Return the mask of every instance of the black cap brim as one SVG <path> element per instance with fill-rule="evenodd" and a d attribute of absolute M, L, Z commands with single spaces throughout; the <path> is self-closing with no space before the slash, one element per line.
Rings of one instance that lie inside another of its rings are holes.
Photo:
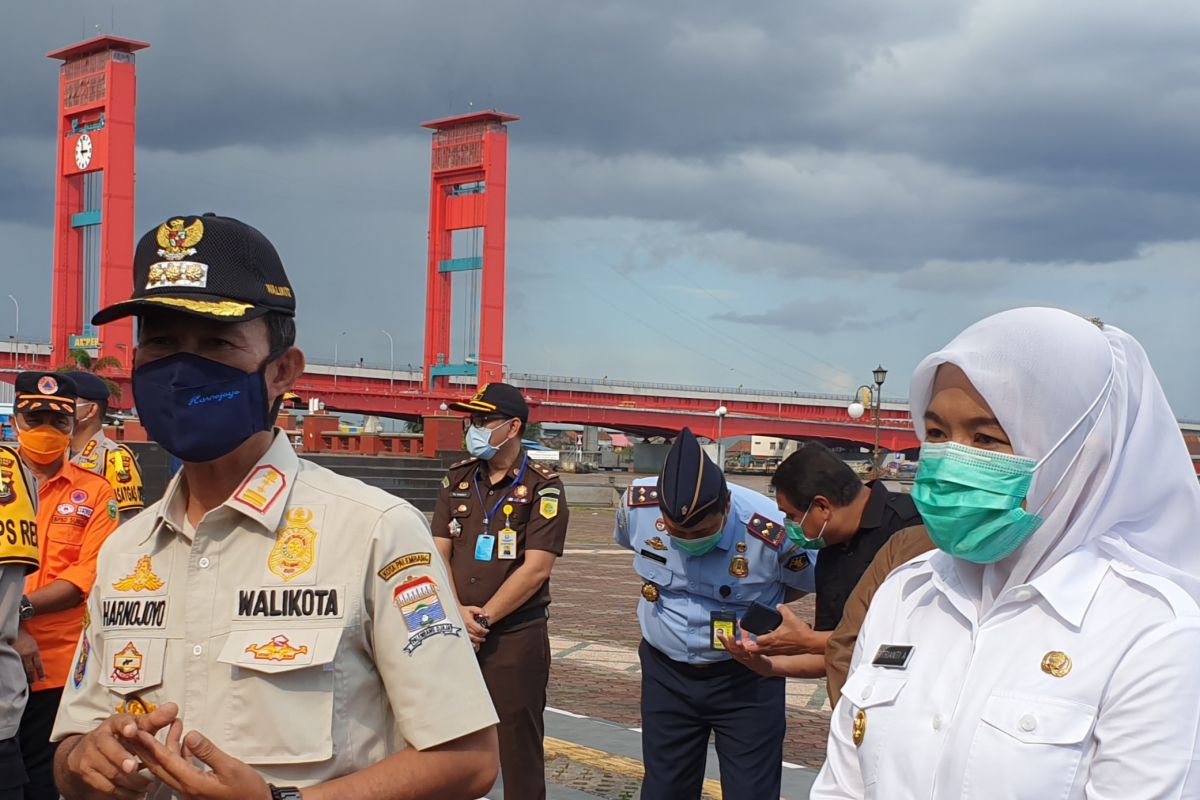
<path fill-rule="evenodd" d="M 92 325 L 102 325 L 129 316 L 138 315 L 150 310 L 179 312 L 202 318 L 226 322 L 240 322 L 255 319 L 273 311 L 270 307 L 231 300 L 220 296 L 200 294 L 176 295 L 158 294 L 119 302 L 98 311 L 92 318 Z M 289 317 L 294 314 L 289 310 L 278 309 Z"/>

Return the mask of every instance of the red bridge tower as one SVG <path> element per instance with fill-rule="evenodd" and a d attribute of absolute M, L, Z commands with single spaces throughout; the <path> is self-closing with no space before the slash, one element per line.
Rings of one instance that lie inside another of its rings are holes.
<path fill-rule="evenodd" d="M 433 129 L 424 369 L 427 390 L 449 390 L 449 376 L 474 375 L 479 385 L 504 379 L 504 340 L 507 124 L 520 118 L 492 110 L 425 122 L 422 127 Z M 465 318 L 459 328 L 464 337 L 457 351 L 452 350 L 455 311 Z M 462 295 L 456 304 L 453 289 L 456 275 Z"/>
<path fill-rule="evenodd" d="M 66 362 L 68 348 L 84 349 L 93 355 L 113 356 L 128 370 L 132 353 L 132 320 L 127 319 L 105 326 L 102 334 L 91 325 L 90 318 L 99 308 L 129 297 L 134 239 L 134 168 L 136 82 L 134 52 L 150 46 L 144 42 L 112 36 L 100 36 L 47 54 L 50 58 L 63 60 L 60 72 L 53 269 L 52 362 Z"/>

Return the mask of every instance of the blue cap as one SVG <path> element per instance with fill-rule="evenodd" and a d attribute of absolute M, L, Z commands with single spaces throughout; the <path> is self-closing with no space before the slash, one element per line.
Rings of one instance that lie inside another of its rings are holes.
<path fill-rule="evenodd" d="M 724 511 L 727 489 L 724 473 L 705 454 L 695 436 L 689 428 L 684 428 L 674 442 L 666 457 L 662 471 L 658 479 L 659 504 L 664 517 L 677 527 L 686 528 L 698 522 L 714 511 Z"/>
<path fill-rule="evenodd" d="M 110 391 L 108 387 L 100 377 L 92 373 L 81 371 L 71 371 L 66 373 L 74 382 L 77 389 L 78 398 L 91 402 L 106 402 L 110 396 Z"/>

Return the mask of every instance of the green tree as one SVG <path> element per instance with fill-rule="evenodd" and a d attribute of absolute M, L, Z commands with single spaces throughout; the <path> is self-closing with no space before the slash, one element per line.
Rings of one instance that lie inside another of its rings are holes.
<path fill-rule="evenodd" d="M 98 373 L 106 370 L 123 368 L 121 362 L 116 358 L 109 356 L 94 358 L 84 349 L 71 349 L 68 353 L 68 361 L 57 368 L 56 372 L 82 371 L 97 374 L 109 389 L 113 398 L 120 399 L 121 395 L 120 386 L 110 379 Z"/>
<path fill-rule="evenodd" d="M 527 423 L 523 438 L 534 441 L 540 441 L 543 434 L 542 426 L 541 423 Z"/>

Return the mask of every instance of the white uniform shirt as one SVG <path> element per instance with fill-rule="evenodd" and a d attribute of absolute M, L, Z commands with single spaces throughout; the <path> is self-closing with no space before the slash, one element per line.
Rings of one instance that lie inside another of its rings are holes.
<path fill-rule="evenodd" d="M 1086 549 L 1073 552 L 1030 583 L 1011 588 L 981 620 L 947 554 L 925 554 L 897 569 L 883 584 L 873 600 L 856 647 L 850 675 L 832 720 L 826 762 L 810 795 L 813 800 L 844 798 L 986 800 L 1167 800 L 1200 797 L 1200 768 L 1194 769 L 1200 713 L 1200 612 L 1191 598 L 1171 582 Z M 872 664 L 882 645 L 913 645 L 907 668 L 897 670 Z"/>
<path fill-rule="evenodd" d="M 221 749 L 256 768 L 270 783 L 305 786 L 355 772 L 406 746 L 427 749 L 496 724 L 497 718 L 456 605 L 450 582 L 422 514 L 399 498 L 299 459 L 282 431 L 227 503 L 209 512 L 194 529 L 185 519 L 186 486 L 182 471 L 169 485 L 164 499 L 121 527 L 104 543 L 74 668 L 64 692 L 52 738 L 90 731 L 115 712 L 143 713 L 169 700 L 178 704 L 185 727 L 203 732 Z M 173 796 L 163 787 L 152 798 Z"/>

